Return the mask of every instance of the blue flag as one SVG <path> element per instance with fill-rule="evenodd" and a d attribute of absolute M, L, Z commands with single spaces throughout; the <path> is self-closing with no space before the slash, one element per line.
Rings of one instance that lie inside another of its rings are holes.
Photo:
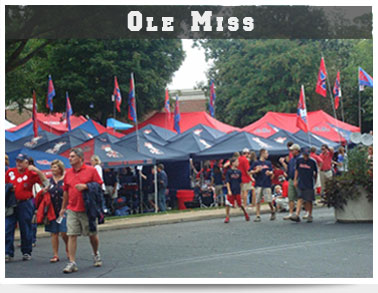
<path fill-rule="evenodd" d="M 181 132 L 180 126 L 180 122 L 181 116 L 180 118 L 179 102 L 177 94 L 176 97 L 176 103 L 174 113 L 174 128 L 179 135 Z"/>
<path fill-rule="evenodd" d="M 68 94 L 68 92 L 66 92 L 66 115 L 67 125 L 68 131 L 71 131 L 71 123 L 70 119 L 73 113 L 73 112 L 70 101 Z"/>

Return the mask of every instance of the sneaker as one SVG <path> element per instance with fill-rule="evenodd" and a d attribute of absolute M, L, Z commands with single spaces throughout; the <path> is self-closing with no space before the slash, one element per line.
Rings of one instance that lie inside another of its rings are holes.
<path fill-rule="evenodd" d="M 78 270 L 78 268 L 75 262 L 69 262 L 63 270 L 64 273 L 68 273 L 77 272 Z"/>
<path fill-rule="evenodd" d="M 256 219 L 255 217 L 254 222 L 261 222 L 261 217 L 260 216 L 256 216 Z"/>
<path fill-rule="evenodd" d="M 300 222 L 301 221 L 299 215 L 298 217 L 295 213 L 295 215 L 292 215 L 290 218 L 290 220 L 297 222 Z"/>
<path fill-rule="evenodd" d="M 248 213 L 245 213 L 245 219 L 246 221 L 250 221 L 250 217 L 249 217 Z"/>
<path fill-rule="evenodd" d="M 312 216 L 308 216 L 307 218 L 307 222 L 310 223 L 313 221 L 313 217 Z"/>
<path fill-rule="evenodd" d="M 24 253 L 26 254 L 23 254 L 22 260 L 24 261 L 28 261 L 32 259 L 30 258 L 32 258 L 30 254 Z"/>
<path fill-rule="evenodd" d="M 288 215 L 284 217 L 283 216 L 283 220 L 290 220 L 290 219 L 292 216 L 292 214 L 290 214 Z"/>
<path fill-rule="evenodd" d="M 309 215 L 308 214 L 307 212 L 302 218 L 305 219 L 307 219 Z"/>
<path fill-rule="evenodd" d="M 229 221 L 229 217 L 226 217 L 224 221 L 224 223 L 229 223 L 230 219 Z"/>
<path fill-rule="evenodd" d="M 12 261 L 13 259 L 13 257 L 7 254 L 6 256 L 5 254 L 5 262 L 7 263 Z"/>
<path fill-rule="evenodd" d="M 276 219 L 275 212 L 271 213 L 270 221 L 272 221 Z"/>
<path fill-rule="evenodd" d="M 102 262 L 101 257 L 99 252 L 98 251 L 96 255 L 94 255 L 94 265 L 95 267 L 99 267 L 102 266 Z"/>

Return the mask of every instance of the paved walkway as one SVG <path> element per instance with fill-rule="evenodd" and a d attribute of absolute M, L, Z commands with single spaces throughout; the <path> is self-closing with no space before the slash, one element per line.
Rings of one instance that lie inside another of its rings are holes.
<path fill-rule="evenodd" d="M 195 210 L 173 213 L 146 214 L 145 216 L 135 217 L 128 217 L 117 219 L 105 220 L 104 224 L 98 226 L 100 231 L 134 228 L 139 227 L 143 227 L 157 225 L 177 223 L 184 222 L 206 220 L 206 219 L 225 218 L 225 209 L 209 209 L 205 210 Z M 38 226 L 37 235 L 38 238 L 51 236 L 49 232 L 45 232 L 43 226 Z M 230 212 L 231 216 L 242 216 L 243 214 L 240 208 L 232 208 Z M 261 214 L 270 213 L 269 205 L 261 205 Z M 251 221 L 253 221 L 255 214 L 255 208 L 246 208 L 251 217 Z M 16 231 L 15 239 L 19 240 L 20 236 L 18 231 Z"/>

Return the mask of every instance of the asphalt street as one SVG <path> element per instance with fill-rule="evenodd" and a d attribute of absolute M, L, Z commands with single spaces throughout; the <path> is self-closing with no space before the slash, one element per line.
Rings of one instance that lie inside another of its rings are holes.
<path fill-rule="evenodd" d="M 270 215 L 262 215 L 262 222 L 254 223 L 252 217 L 250 222 L 246 222 L 243 217 L 232 217 L 229 224 L 224 224 L 222 219 L 208 220 L 121 230 L 100 232 L 100 251 L 104 262 L 102 267 L 98 268 L 93 267 L 90 245 L 87 237 L 78 238 L 77 263 L 80 271 L 70 274 L 63 274 L 62 270 L 66 263 L 63 245 L 60 250 L 61 262 L 51 264 L 48 259 L 53 256 L 49 238 L 39 239 L 33 251 L 33 260 L 25 262 L 21 260 L 21 252 L 17 249 L 14 261 L 5 265 L 6 278 L 188 278 L 358 278 L 373 278 L 373 225 L 368 223 L 343 224 L 335 223 L 332 209 L 322 208 L 314 210 L 314 223 L 283 221 L 284 214 L 278 214 L 276 221 L 269 221 Z"/>

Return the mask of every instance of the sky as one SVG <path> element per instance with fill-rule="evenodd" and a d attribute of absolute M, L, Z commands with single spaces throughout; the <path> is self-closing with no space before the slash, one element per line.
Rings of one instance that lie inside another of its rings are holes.
<path fill-rule="evenodd" d="M 198 82 L 202 81 L 207 82 L 206 73 L 207 69 L 209 68 L 209 64 L 205 61 L 205 57 L 204 50 L 197 47 L 192 49 L 193 40 L 187 39 L 182 39 L 183 47 L 186 53 L 186 57 L 178 71 L 175 73 L 171 83 L 167 86 L 170 90 L 179 89 L 192 89 Z"/>

